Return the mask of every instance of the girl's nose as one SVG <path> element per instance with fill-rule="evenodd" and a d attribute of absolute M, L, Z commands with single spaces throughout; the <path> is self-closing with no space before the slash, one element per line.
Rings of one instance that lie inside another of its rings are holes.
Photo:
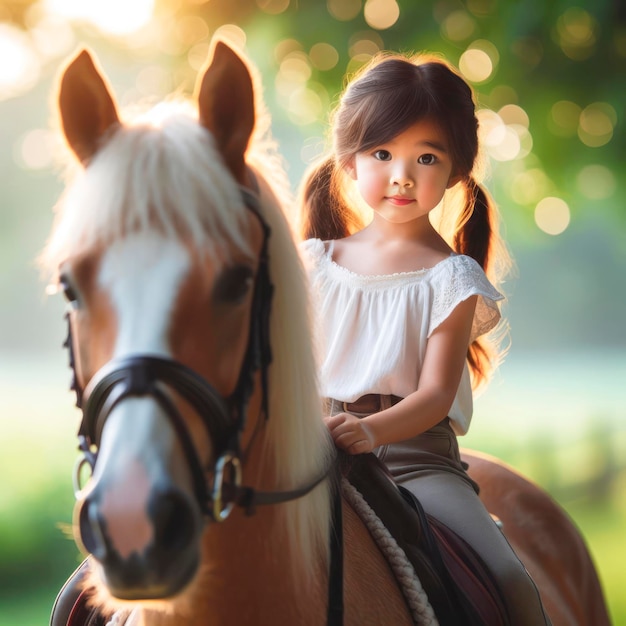
<path fill-rule="evenodd" d="M 396 185 L 400 188 L 408 189 L 413 187 L 414 183 L 413 179 L 409 173 L 404 169 L 399 169 L 398 171 L 394 171 L 390 179 L 390 183 L 392 186 Z"/>

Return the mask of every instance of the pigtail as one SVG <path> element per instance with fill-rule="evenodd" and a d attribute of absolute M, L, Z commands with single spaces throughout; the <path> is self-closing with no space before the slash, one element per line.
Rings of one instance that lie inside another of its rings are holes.
<path fill-rule="evenodd" d="M 300 190 L 299 198 L 300 216 L 300 235 L 303 239 L 318 238 L 324 241 L 343 238 L 360 229 L 363 225 L 359 216 L 353 211 L 345 200 L 341 189 L 340 178 L 341 174 L 338 170 L 335 159 L 330 156 L 314 165 L 306 172 Z"/>
<path fill-rule="evenodd" d="M 479 263 L 494 286 L 499 289 L 500 274 L 507 269 L 510 263 L 507 251 L 500 237 L 497 209 L 488 192 L 472 178 L 465 180 L 466 194 L 465 205 L 460 213 L 455 229 L 453 240 L 453 246 L 456 252 L 472 257 Z M 501 353 L 498 348 L 499 341 L 491 336 L 477 338 L 468 348 L 468 360 L 474 388 L 478 388 L 487 381 L 492 370 L 497 366 Z"/>
<path fill-rule="evenodd" d="M 493 224 L 495 220 L 495 206 L 489 195 L 480 185 L 471 178 L 466 181 L 466 200 L 457 222 L 453 242 L 453 246 L 456 252 L 470 256 L 475 259 L 489 276 L 492 241 L 494 237 Z"/>

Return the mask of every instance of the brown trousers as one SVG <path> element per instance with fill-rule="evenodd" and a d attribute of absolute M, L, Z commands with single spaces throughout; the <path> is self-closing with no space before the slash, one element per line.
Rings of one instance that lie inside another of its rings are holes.
<path fill-rule="evenodd" d="M 538 626 L 549 623 L 544 613 L 537 588 L 523 565 L 479 498 L 477 485 L 469 477 L 461 460 L 456 436 L 450 426 L 449 421 L 446 417 L 441 423 L 413 439 L 378 447 L 374 452 L 390 471 L 397 483 L 405 487 L 417 497 L 426 512 L 445 524 L 469 543 L 478 553 L 496 578 L 504 594 L 512 626 Z M 328 408 L 331 415 L 344 412 L 344 403 L 330 399 Z M 385 396 L 381 396 L 381 411 L 392 404 Z M 364 417 L 368 414 L 349 412 L 357 417 Z"/>

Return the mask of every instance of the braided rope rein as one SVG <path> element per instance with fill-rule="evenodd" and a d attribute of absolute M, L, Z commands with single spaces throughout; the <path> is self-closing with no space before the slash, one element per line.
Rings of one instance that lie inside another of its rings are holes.
<path fill-rule="evenodd" d="M 381 521 L 354 486 L 349 483 L 346 479 L 342 479 L 342 491 L 345 498 L 364 523 L 381 551 L 386 558 L 398 582 L 412 614 L 416 626 L 440 626 L 437 618 L 425 592 L 413 568 L 406 555 Z"/>

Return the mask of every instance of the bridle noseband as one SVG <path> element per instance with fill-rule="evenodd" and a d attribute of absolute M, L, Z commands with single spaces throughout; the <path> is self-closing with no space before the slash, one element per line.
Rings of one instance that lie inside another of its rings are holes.
<path fill-rule="evenodd" d="M 83 414 L 78 436 L 81 455 L 75 470 L 75 489 L 79 492 L 81 468 L 87 463 L 93 472 L 97 459 L 100 436 L 106 420 L 114 408 L 128 398 L 150 397 L 158 404 L 167 416 L 180 441 L 192 474 L 196 497 L 203 513 L 214 521 L 224 521 L 236 505 L 243 507 L 248 514 L 253 513 L 257 505 L 275 504 L 295 499 L 307 494 L 327 477 L 334 461 L 318 476 L 298 489 L 285 491 L 263 492 L 241 485 L 241 455 L 240 442 L 250 397 L 253 391 L 255 371 L 259 371 L 262 390 L 261 411 L 266 421 L 269 417 L 268 402 L 268 368 L 272 359 L 269 334 L 271 304 L 273 289 L 269 274 L 268 242 L 271 230 L 262 215 L 258 195 L 245 187 L 240 187 L 241 195 L 246 206 L 258 219 L 263 231 L 263 240 L 252 300 L 249 340 L 236 388 L 229 398 L 222 397 L 213 386 L 196 372 L 174 359 L 151 355 L 136 355 L 113 359 L 97 372 L 83 390 L 77 380 L 69 316 L 67 342 L 73 374 L 72 389 L 76 392 L 77 404 Z M 202 464 L 184 420 L 167 390 L 173 390 L 191 406 L 200 418 L 211 441 L 216 462 L 212 472 Z M 209 472 L 213 474 L 212 487 L 206 485 Z"/>

